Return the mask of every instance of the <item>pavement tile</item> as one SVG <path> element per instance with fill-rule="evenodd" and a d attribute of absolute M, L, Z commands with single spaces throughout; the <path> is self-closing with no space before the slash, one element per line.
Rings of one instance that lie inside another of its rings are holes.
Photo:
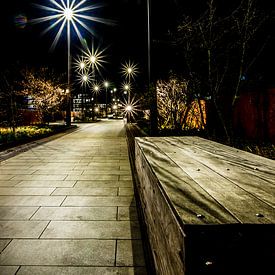
<path fill-rule="evenodd" d="M 0 180 L 0 186 L 3 187 L 1 186 L 8 187 L 15 186 L 22 181 L 18 180 Z"/>
<path fill-rule="evenodd" d="M 109 239 L 140 239 L 140 230 L 138 222 L 120 221 L 52 221 L 45 230 L 40 238 L 43 239 L 51 239 L 58 238 L 56 239 L 79 238 L 86 238 Z"/>
<path fill-rule="evenodd" d="M 101 181 L 96 180 L 92 181 L 77 181 L 74 187 L 92 187 L 90 188 L 102 187 L 106 188 L 107 187 L 132 187 L 133 185 L 132 181 Z"/>
<path fill-rule="evenodd" d="M 118 220 L 138 220 L 137 210 L 136 207 L 118 207 Z"/>
<path fill-rule="evenodd" d="M 0 174 L 0 179 L 1 181 L 8 180 L 9 180 L 15 176 L 13 175 L 8 175 Z"/>
<path fill-rule="evenodd" d="M 139 240 L 118 240 L 117 242 L 117 246 L 116 265 L 119 266 L 145 266 L 144 256 L 143 251 L 142 242 Z"/>
<path fill-rule="evenodd" d="M 8 188 L 10 187 L 0 187 L 0 196 L 5 195 L 51 195 L 51 193 L 56 189 L 54 188 L 28 188 L 14 187 Z"/>
<path fill-rule="evenodd" d="M 66 177 L 66 175 L 17 175 L 12 179 L 17 180 L 45 180 L 49 181 L 54 180 L 64 180 Z"/>
<path fill-rule="evenodd" d="M 0 238 L 38 238 L 49 222 L 45 221 L 0 221 Z"/>
<path fill-rule="evenodd" d="M 117 207 L 41 207 L 34 215 L 31 220 L 65 220 L 69 221 L 78 220 L 116 220 L 117 211 Z"/>
<path fill-rule="evenodd" d="M 130 175 L 119 175 L 119 180 L 123 181 L 124 180 L 132 180 L 132 176 Z"/>
<path fill-rule="evenodd" d="M 130 196 L 134 195 L 134 192 L 133 187 L 119 187 L 119 196 Z"/>
<path fill-rule="evenodd" d="M 33 169 L 19 169 L 16 168 L 12 169 L 0 169 L 0 175 L 30 175 L 32 174 L 37 170 Z"/>
<path fill-rule="evenodd" d="M 92 163 L 88 164 L 88 167 L 101 167 L 103 166 L 102 162 L 90 162 Z M 114 163 L 116 164 L 112 163 L 104 162 L 104 167 L 115 167 L 121 165 L 118 163 Z"/>
<path fill-rule="evenodd" d="M 40 170 L 35 170 L 37 171 L 32 174 L 35 175 L 66 175 L 81 175 L 83 172 L 83 170 L 79 170 L 67 169 L 66 170 L 62 169 L 55 169 L 57 170 L 49 169 L 38 169 Z"/>
<path fill-rule="evenodd" d="M 83 175 L 89 175 L 93 174 L 102 175 L 126 175 L 130 176 L 131 175 L 131 171 L 123 170 L 98 170 L 100 169 L 96 170 L 97 169 L 92 170 L 88 169 L 83 171 Z"/>
<path fill-rule="evenodd" d="M 144 267 L 61 267 L 29 266 L 22 266 L 18 272 L 17 271 L 17 275 L 27 275 L 31 274 L 40 275 L 52 275 L 56 274 L 61 275 L 147 275 L 146 270 Z"/>
<path fill-rule="evenodd" d="M 103 166 L 86 166 L 84 167 L 83 165 L 82 169 L 85 171 L 93 171 L 93 173 L 96 172 L 104 172 L 104 171 L 108 172 L 119 171 L 119 166 L 105 166 L 107 167 Z M 77 166 L 73 169 L 79 169 L 79 167 Z"/>
<path fill-rule="evenodd" d="M 3 275 L 15 275 L 17 270 L 18 270 L 19 266 L 0 266 L 0 274 Z"/>
<path fill-rule="evenodd" d="M 66 179 L 67 180 L 118 180 L 119 175 L 106 175 L 96 174 L 93 174 L 89 175 L 68 175 Z"/>
<path fill-rule="evenodd" d="M 29 220 L 30 217 L 37 211 L 38 207 L 0 207 L 0 220 Z"/>
<path fill-rule="evenodd" d="M 87 196 L 116 196 L 118 192 L 118 188 L 112 187 L 107 188 L 107 187 L 92 188 L 86 187 L 79 188 L 75 187 L 76 188 L 57 188 L 52 195 L 59 195 L 74 196 L 78 195 Z"/>
<path fill-rule="evenodd" d="M 0 206 L 57 206 L 61 205 L 62 201 L 64 200 L 65 196 L 0 196 Z"/>
<path fill-rule="evenodd" d="M 119 168 L 120 170 L 124 170 L 131 171 L 131 169 L 130 165 L 120 165 Z"/>
<path fill-rule="evenodd" d="M 81 196 L 68 196 L 62 204 L 62 206 L 135 206 L 135 202 L 134 198 L 130 196 L 128 197 L 101 197 L 99 196 L 95 197 L 91 197 L 85 196 L 87 197 Z"/>
<path fill-rule="evenodd" d="M 44 181 L 38 180 L 40 181 L 34 180 L 30 181 L 22 180 L 24 181 L 20 181 L 16 186 L 17 187 L 73 187 L 76 182 L 77 181 Z"/>
<path fill-rule="evenodd" d="M 0 253 L 1 253 L 11 240 L 12 239 L 0 239 Z"/>
<path fill-rule="evenodd" d="M 115 258 L 115 240 L 13 240 L 0 256 L 0 265 L 30 265 L 35 266 L 40 265 L 57 266 L 55 265 L 64 266 L 114 266 Z"/>

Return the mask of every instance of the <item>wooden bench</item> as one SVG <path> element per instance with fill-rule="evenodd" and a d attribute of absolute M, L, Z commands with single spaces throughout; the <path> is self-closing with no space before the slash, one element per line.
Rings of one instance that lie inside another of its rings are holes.
<path fill-rule="evenodd" d="M 135 164 L 139 181 L 137 187 L 146 224 L 157 273 L 166 275 L 173 274 L 212 274 L 244 274 L 275 274 L 275 161 L 255 155 L 224 145 L 197 137 L 144 137 L 135 139 Z"/>

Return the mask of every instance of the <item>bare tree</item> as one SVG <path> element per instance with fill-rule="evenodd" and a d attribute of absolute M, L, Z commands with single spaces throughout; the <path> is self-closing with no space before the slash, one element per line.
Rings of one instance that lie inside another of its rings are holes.
<path fill-rule="evenodd" d="M 189 92 L 188 87 L 188 82 L 185 80 L 175 76 L 171 76 L 167 81 L 162 80 L 158 80 L 156 89 L 157 91 L 157 99 L 159 118 L 159 125 L 161 129 L 172 129 L 178 131 L 185 130 L 189 130 L 195 128 L 204 128 L 205 115 L 204 117 L 205 112 L 199 107 L 198 100 Z"/>
<path fill-rule="evenodd" d="M 225 15 L 219 16 L 215 4 L 215 0 L 209 0 L 207 9 L 205 13 L 195 20 L 186 16 L 178 28 L 177 43 L 183 54 L 188 73 L 188 79 L 191 84 L 194 93 L 198 94 L 203 98 L 207 98 L 211 101 L 217 115 L 218 121 L 229 143 L 233 135 L 232 118 L 233 108 L 244 83 L 244 76 L 249 70 L 264 48 L 266 41 L 258 48 L 254 51 L 249 51 L 251 44 L 255 38 L 257 33 L 267 18 L 266 16 L 260 16 L 255 4 L 255 0 L 242 0 L 239 6 L 234 10 Z"/>
<path fill-rule="evenodd" d="M 42 69 L 36 70 L 27 69 L 23 71 L 24 80 L 21 83 L 22 87 L 21 94 L 26 96 L 30 96 L 32 98 L 33 104 L 37 110 L 40 116 L 41 122 L 48 122 L 49 118 L 52 113 L 59 111 L 61 107 L 64 102 L 66 96 L 65 91 L 60 88 L 60 85 L 54 82 L 55 76 L 50 72 L 48 68 L 40 68 Z"/>

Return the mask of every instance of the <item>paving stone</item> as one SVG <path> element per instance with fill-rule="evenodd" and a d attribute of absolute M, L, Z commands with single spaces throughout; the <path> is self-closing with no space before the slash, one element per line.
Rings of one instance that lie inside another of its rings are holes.
<path fill-rule="evenodd" d="M 117 242 L 117 246 L 116 265 L 119 266 L 145 266 L 144 256 L 143 251 L 142 242 L 139 240 L 118 240 Z"/>
<path fill-rule="evenodd" d="M 134 191 L 132 187 L 119 187 L 119 196 L 132 196 L 134 195 Z"/>
<path fill-rule="evenodd" d="M 84 188 L 80 188 L 74 187 L 76 188 L 57 188 L 52 195 L 60 195 L 73 196 L 77 195 L 88 196 L 116 196 L 118 192 L 118 188 L 107 188 L 101 187 L 103 188 L 88 188 L 82 187 Z"/>
<path fill-rule="evenodd" d="M 118 207 L 118 220 L 138 220 L 137 210 L 136 207 Z"/>
<path fill-rule="evenodd" d="M 114 266 L 115 258 L 115 240 L 13 240 L 0 256 L 0 265 L 30 265 L 34 266 L 38 265 L 71 266 Z"/>
<path fill-rule="evenodd" d="M 100 162 L 94 163 L 96 162 L 92 162 L 87 166 L 90 167 L 101 167 L 103 166 L 102 162 Z M 117 164 L 112 163 L 104 162 L 104 167 L 109 167 L 113 168 L 111 167 L 116 167 L 120 165 L 119 163 L 115 163 Z"/>
<path fill-rule="evenodd" d="M 0 238 L 38 238 L 49 222 L 45 221 L 0 221 Z"/>
<path fill-rule="evenodd" d="M 0 187 L 0 196 L 5 195 L 51 195 L 51 193 L 56 189 L 54 188 L 28 188 L 14 187 L 10 188 L 6 187 Z"/>
<path fill-rule="evenodd" d="M 106 175 L 96 174 L 93 174 L 89 175 L 68 175 L 66 178 L 66 180 L 118 180 L 119 175 Z"/>
<path fill-rule="evenodd" d="M 115 197 L 98 197 L 100 196 L 95 197 L 73 196 L 68 196 L 62 204 L 62 206 L 135 206 L 135 202 L 134 198 L 130 196 L 126 197 L 127 196 Z"/>
<path fill-rule="evenodd" d="M 0 266 L 0 274 L 3 275 L 15 275 L 17 270 L 19 269 L 19 266 Z"/>
<path fill-rule="evenodd" d="M 15 186 L 22 181 L 18 180 L 0 180 L 0 186 L 7 187 Z"/>
<path fill-rule="evenodd" d="M 70 180 L 62 181 L 40 181 L 42 180 L 37 181 L 35 180 L 31 181 L 27 181 L 23 180 L 24 181 L 20 181 L 16 186 L 17 187 L 72 187 L 75 185 L 76 181 L 68 181 Z"/>
<path fill-rule="evenodd" d="M 138 222 L 120 221 L 52 221 L 43 233 L 40 239 L 51 239 L 58 238 L 56 239 L 79 238 L 86 238 L 109 239 L 140 239 L 140 230 Z"/>
<path fill-rule="evenodd" d="M 61 275 L 147 275 L 146 270 L 144 267 L 61 267 L 29 266 L 22 266 L 18 272 L 17 271 L 17 275 L 27 275 L 31 274 L 40 275 L 52 275 L 56 274 Z"/>
<path fill-rule="evenodd" d="M 11 180 L 9 179 L 14 178 L 14 175 L 6 175 L 0 174 L 0 179 L 1 181 L 6 180 Z"/>
<path fill-rule="evenodd" d="M 124 170 L 131 171 L 131 169 L 130 165 L 120 165 L 119 168 L 120 170 Z"/>
<path fill-rule="evenodd" d="M 105 181 L 101 180 L 101 181 L 96 180 L 92 181 L 91 180 L 89 181 L 77 181 L 74 187 L 76 188 L 81 187 L 92 187 L 90 188 L 102 187 L 106 188 L 107 187 L 132 187 L 133 185 L 132 181 Z"/>
<path fill-rule="evenodd" d="M 57 170 L 49 169 L 40 169 L 33 173 L 35 175 L 66 175 L 81 175 L 83 172 L 83 170 L 79 170 L 67 169 L 66 170 L 62 169 L 55 169 Z"/>
<path fill-rule="evenodd" d="M 37 211 L 38 207 L 0 207 L 0 220 L 27 220 Z"/>
<path fill-rule="evenodd" d="M 17 175 L 12 178 L 15 180 L 32 180 L 36 181 L 42 180 L 46 181 L 57 180 L 64 180 L 66 177 L 66 175 Z"/>
<path fill-rule="evenodd" d="M 94 169 L 96 170 L 85 170 L 83 171 L 83 175 L 89 175 L 93 174 L 100 175 L 126 175 L 130 176 L 131 174 L 131 172 L 130 171 L 122 170 L 98 170 Z"/>
<path fill-rule="evenodd" d="M 116 171 L 119 171 L 119 166 L 106 166 L 106 167 L 102 165 L 103 166 L 86 166 L 84 167 L 83 165 L 82 169 L 85 171 L 92 171 L 93 173 L 98 172 L 104 173 Z M 76 169 L 80 168 L 76 166 Z"/>
<path fill-rule="evenodd" d="M 4 249 L 7 245 L 8 245 L 11 240 L 12 239 L 0 239 L 0 254 Z"/>
<path fill-rule="evenodd" d="M 57 206 L 61 205 L 62 201 L 64 200 L 65 196 L 0 196 L 0 206 Z"/>
<path fill-rule="evenodd" d="M 35 214 L 32 218 L 32 220 L 65 220 L 69 221 L 76 220 L 116 220 L 117 211 L 117 207 L 41 207 Z"/>
<path fill-rule="evenodd" d="M 15 168 L 13 169 L 0 169 L 0 175 L 29 175 L 33 174 L 36 170 L 32 169 L 19 169 L 19 170 Z"/>
<path fill-rule="evenodd" d="M 132 176 L 130 175 L 120 175 L 119 178 L 119 180 L 132 180 Z"/>

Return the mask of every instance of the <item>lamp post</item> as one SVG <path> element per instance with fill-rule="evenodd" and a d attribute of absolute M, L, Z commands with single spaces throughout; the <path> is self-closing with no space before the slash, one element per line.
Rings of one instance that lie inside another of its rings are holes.
<path fill-rule="evenodd" d="M 133 107 L 132 109 L 132 105 L 128 104 L 129 105 L 126 105 L 125 109 L 127 117 L 127 123 L 130 123 L 130 118 Z"/>
<path fill-rule="evenodd" d="M 88 80 L 89 80 L 88 75 L 84 74 L 82 77 L 83 84 L 85 89 L 85 96 L 86 94 L 86 87 Z M 83 89 L 82 92 L 82 116 L 83 120 L 85 119 L 84 108 L 84 98 Z"/>
<path fill-rule="evenodd" d="M 128 103 L 130 100 L 130 84 L 128 83 L 124 83 L 123 86 L 123 92 L 126 98 L 126 95 L 128 95 L 128 100 L 127 98 Z"/>
<path fill-rule="evenodd" d="M 106 104 L 105 109 L 105 114 L 107 118 L 107 110 L 108 112 L 107 103 L 107 90 L 109 85 L 108 81 L 106 81 L 104 82 L 105 92 L 105 99 L 106 103 L 105 101 Z"/>
<path fill-rule="evenodd" d="M 51 14 L 44 17 L 38 18 L 31 20 L 32 23 L 39 23 L 43 22 L 52 21 L 52 24 L 45 29 L 44 33 L 46 33 L 52 29 L 58 26 L 58 29 L 51 47 L 51 49 L 54 49 L 56 45 L 62 34 L 64 28 L 66 28 L 67 36 L 67 86 L 68 94 L 67 98 L 66 117 L 66 124 L 69 125 L 71 124 L 71 85 L 70 81 L 71 67 L 71 28 L 75 33 L 84 47 L 85 45 L 84 40 L 78 28 L 79 25 L 93 35 L 93 32 L 90 28 L 85 22 L 85 20 L 91 21 L 95 21 L 99 22 L 104 23 L 104 20 L 90 15 L 90 11 L 100 7 L 101 6 L 95 5 L 85 5 L 86 0 L 77 1 L 75 0 L 50 0 L 50 6 L 46 6 L 38 4 L 36 6 L 50 13 Z"/>
<path fill-rule="evenodd" d="M 67 34 L 67 89 L 68 93 L 67 97 L 66 118 L 66 124 L 71 126 L 71 78 L 71 29 L 75 32 L 81 43 L 85 46 L 84 40 L 78 28 L 80 26 L 85 29 L 90 33 L 93 34 L 92 30 L 88 26 L 84 21 L 87 20 L 91 21 L 95 21 L 104 23 L 104 20 L 95 17 L 90 15 L 90 11 L 99 7 L 100 6 L 94 5 L 85 5 L 86 0 L 79 1 L 73 0 L 51 0 L 49 4 L 51 6 L 46 6 L 38 4 L 36 6 L 50 13 L 49 15 L 31 20 L 32 23 L 41 23 L 49 21 L 52 21 L 52 24 L 45 29 L 44 34 L 52 29 L 57 27 L 58 29 L 53 42 L 50 49 L 54 49 L 59 40 L 62 35 L 63 29 L 66 28 Z"/>

